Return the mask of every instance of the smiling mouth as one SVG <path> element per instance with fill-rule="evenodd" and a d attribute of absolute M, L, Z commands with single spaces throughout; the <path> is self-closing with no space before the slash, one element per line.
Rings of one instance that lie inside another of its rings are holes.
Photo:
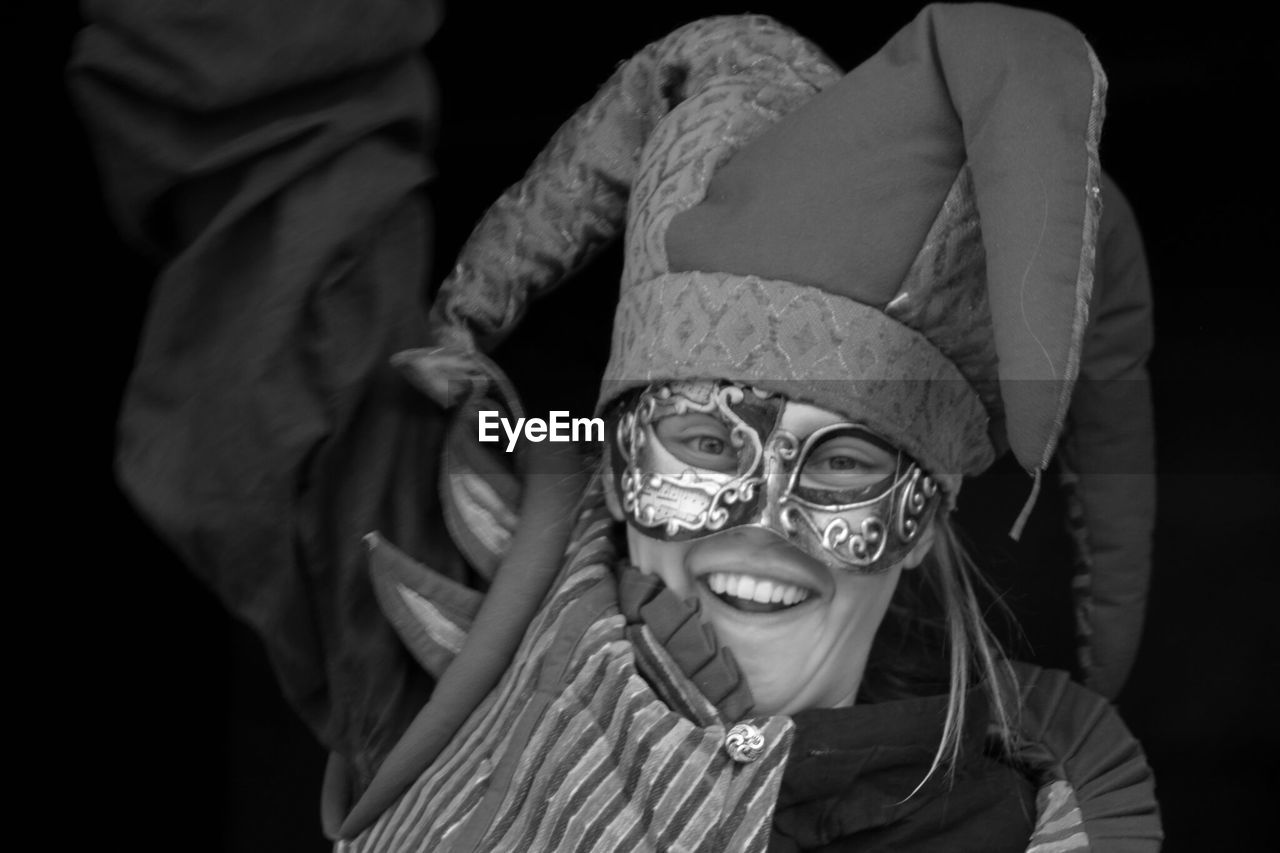
<path fill-rule="evenodd" d="M 744 612 L 755 613 L 772 613 L 795 607 L 811 597 L 812 591 L 800 586 L 743 574 L 720 572 L 714 572 L 701 579 L 716 597 L 729 606 Z"/>

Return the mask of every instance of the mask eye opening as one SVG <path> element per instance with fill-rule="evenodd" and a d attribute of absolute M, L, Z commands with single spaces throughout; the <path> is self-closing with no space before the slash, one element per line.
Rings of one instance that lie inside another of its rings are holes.
<path fill-rule="evenodd" d="M 811 507 L 827 511 L 859 508 L 877 500 L 897 486 L 912 461 L 901 450 L 861 425 L 849 423 L 836 423 L 817 429 L 804 439 L 786 491 L 792 499 Z M 823 461 L 822 451 L 845 438 L 855 440 L 858 444 L 836 458 L 850 458 L 854 464 L 832 472 L 818 472 L 811 467 L 812 463 Z M 865 474 L 856 472 L 859 466 L 865 469 Z"/>

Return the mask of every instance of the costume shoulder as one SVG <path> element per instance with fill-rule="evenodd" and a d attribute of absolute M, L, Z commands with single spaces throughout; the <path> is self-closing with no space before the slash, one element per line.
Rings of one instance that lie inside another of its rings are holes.
<path fill-rule="evenodd" d="M 1138 743 L 1107 699 L 1071 681 L 1067 673 L 1014 663 L 1021 698 L 1019 727 L 1014 757 L 1040 786 L 1037 801 L 1038 821 L 1028 850 L 1159 851 L 1163 837 L 1152 772 Z"/>

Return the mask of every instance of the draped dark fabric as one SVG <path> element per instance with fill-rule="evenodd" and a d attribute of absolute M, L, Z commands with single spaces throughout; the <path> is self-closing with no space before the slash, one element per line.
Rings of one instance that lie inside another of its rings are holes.
<path fill-rule="evenodd" d="M 366 781 L 431 689 L 430 679 L 408 656 L 375 605 L 361 535 L 376 528 L 447 575 L 466 580 L 467 570 L 446 537 L 437 506 L 436 480 L 443 416 L 399 378 L 387 363 L 393 352 L 425 343 L 425 297 L 431 245 L 431 214 L 424 194 L 437 101 L 421 49 L 439 23 L 434 0 L 226 0 L 222 2 L 107 0 L 84 4 L 87 27 L 78 38 L 69 72 L 71 88 L 93 137 L 111 208 L 120 230 L 162 265 L 119 423 L 118 478 L 138 509 L 228 607 L 262 636 L 285 695 L 326 746 L 348 759 L 357 785 Z"/>

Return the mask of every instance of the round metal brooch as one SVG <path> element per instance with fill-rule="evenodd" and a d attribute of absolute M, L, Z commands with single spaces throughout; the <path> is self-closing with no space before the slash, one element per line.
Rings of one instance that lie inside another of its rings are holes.
<path fill-rule="evenodd" d="M 738 723 L 728 730 L 724 743 L 724 749 L 733 760 L 740 763 L 749 763 L 755 761 L 763 754 L 765 746 L 765 738 L 760 729 L 748 723 Z"/>

